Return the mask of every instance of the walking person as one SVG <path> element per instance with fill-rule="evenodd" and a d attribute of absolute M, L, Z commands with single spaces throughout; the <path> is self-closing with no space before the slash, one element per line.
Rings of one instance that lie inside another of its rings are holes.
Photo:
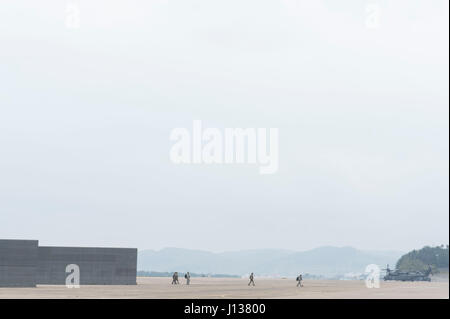
<path fill-rule="evenodd" d="M 186 285 L 190 285 L 190 274 L 188 271 L 185 275 L 186 283 Z"/>
<path fill-rule="evenodd" d="M 177 275 L 176 274 L 178 273 L 174 272 L 172 276 L 172 285 L 176 285 L 177 283 Z"/>
<path fill-rule="evenodd" d="M 297 287 L 303 287 L 302 282 L 303 278 L 302 280 L 302 276 L 300 273 L 299 276 L 296 278 L 298 282 L 297 285 Z"/>
<path fill-rule="evenodd" d="M 252 283 L 253 287 L 254 285 L 255 287 L 254 276 L 253 272 L 252 272 L 249 277 L 249 281 L 250 280 L 248 284 L 249 287 Z"/>

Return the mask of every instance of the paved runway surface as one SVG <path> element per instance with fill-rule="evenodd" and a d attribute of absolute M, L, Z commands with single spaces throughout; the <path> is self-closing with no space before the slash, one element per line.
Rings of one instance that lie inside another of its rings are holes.
<path fill-rule="evenodd" d="M 263 279 L 256 278 L 256 287 L 248 287 L 246 279 L 202 278 L 192 278 L 191 286 L 186 286 L 182 277 L 180 285 L 171 286 L 171 278 L 139 277 L 137 286 L 82 286 L 78 289 L 70 289 L 63 286 L 57 286 L 43 285 L 36 288 L 0 288 L 0 298 L 340 298 L 449 298 L 449 282 L 381 282 L 380 288 L 367 289 L 364 281 L 312 280 L 304 280 L 304 287 L 296 287 L 295 279 Z"/>

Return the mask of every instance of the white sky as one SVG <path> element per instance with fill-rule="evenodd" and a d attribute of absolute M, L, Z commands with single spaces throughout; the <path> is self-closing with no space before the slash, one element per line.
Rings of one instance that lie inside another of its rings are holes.
<path fill-rule="evenodd" d="M 280 248 L 302 250 L 324 245 L 348 245 L 363 249 L 387 249 L 404 250 L 449 242 L 449 33 L 448 0 L 360 1 L 253 0 L 53 1 L 6 0 L 0 6 L 0 238 L 32 238 L 49 245 L 127 246 L 157 249 L 169 246 L 217 251 L 253 248 Z M 279 172 L 274 175 L 258 175 L 258 165 L 174 165 L 169 161 L 170 131 L 176 127 L 190 127 L 196 118 L 208 127 L 278 127 L 280 134 Z M 71 30 L 65 26 L 67 3 L 75 3 L 80 9 L 80 28 Z M 367 4 L 379 6 L 379 29 L 366 28 Z"/>

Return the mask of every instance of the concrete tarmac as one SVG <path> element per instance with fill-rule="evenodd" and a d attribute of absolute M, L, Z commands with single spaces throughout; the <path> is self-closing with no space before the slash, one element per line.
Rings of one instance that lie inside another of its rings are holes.
<path fill-rule="evenodd" d="M 117 286 L 83 286 L 69 289 L 64 286 L 39 285 L 35 288 L 0 288 L 0 298 L 88 298 L 201 298 L 297 298 L 301 299 L 318 298 L 337 299 L 356 298 L 360 299 L 399 298 L 449 298 L 449 282 L 400 282 L 396 281 L 380 282 L 380 288 L 366 288 L 364 281 L 351 280 L 347 281 L 331 280 L 303 280 L 304 287 L 296 287 L 297 282 L 293 279 L 271 279 L 255 278 L 256 287 L 248 287 L 248 279 L 232 278 L 191 278 L 191 285 L 185 285 L 185 281 L 182 277 L 179 285 L 171 285 L 171 277 L 138 277 L 138 285 L 134 286 L 121 285 Z"/>

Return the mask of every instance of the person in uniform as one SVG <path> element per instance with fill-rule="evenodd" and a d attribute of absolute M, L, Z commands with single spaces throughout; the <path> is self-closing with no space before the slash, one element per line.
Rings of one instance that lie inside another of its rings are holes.
<path fill-rule="evenodd" d="M 302 282 L 302 276 L 300 273 L 299 276 L 297 278 L 298 284 L 297 282 L 297 287 L 303 287 Z"/>
<path fill-rule="evenodd" d="M 178 284 L 178 273 L 176 272 L 174 272 L 172 278 L 172 285 L 174 285 Z"/>
<path fill-rule="evenodd" d="M 249 281 L 250 280 L 248 284 L 249 287 L 252 283 L 253 287 L 254 285 L 255 287 L 254 276 L 253 272 L 252 272 L 249 277 Z"/>
<path fill-rule="evenodd" d="M 185 275 L 186 283 L 186 285 L 190 285 L 190 274 L 188 271 Z"/>

